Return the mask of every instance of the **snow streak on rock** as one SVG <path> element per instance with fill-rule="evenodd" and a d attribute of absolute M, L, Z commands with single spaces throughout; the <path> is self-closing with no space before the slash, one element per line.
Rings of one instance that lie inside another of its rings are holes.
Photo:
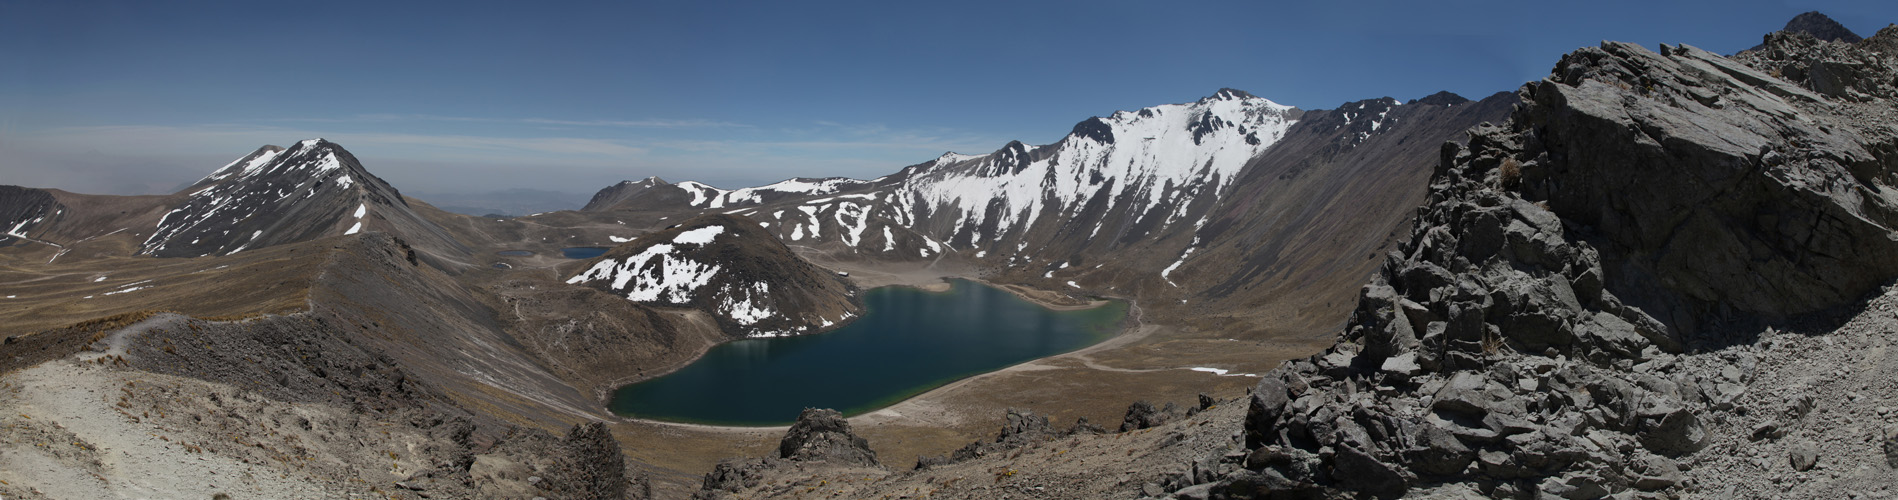
<path fill-rule="evenodd" d="M 723 230 L 723 226 L 710 226 L 683 232 L 676 236 L 670 244 L 655 244 L 637 254 L 618 260 L 602 260 L 587 271 L 566 281 L 571 284 L 610 279 L 609 289 L 623 293 L 628 299 L 641 302 L 655 302 L 682 305 L 692 301 L 695 292 L 708 283 L 720 270 L 720 265 L 698 261 L 681 255 L 673 255 L 677 245 L 701 246 L 709 243 Z"/>
<path fill-rule="evenodd" d="M 219 241 L 222 247 L 200 249 L 192 254 L 229 254 L 244 250 L 265 233 L 257 232 L 242 240 L 226 238 L 233 227 L 256 217 L 275 218 L 286 214 L 276 212 L 298 211 L 296 201 L 310 199 L 319 194 L 360 198 L 361 187 L 343 166 L 335 146 L 320 138 L 302 141 L 288 149 L 262 148 L 213 172 L 198 183 L 202 187 L 191 193 L 189 199 L 161 219 L 153 233 L 141 246 L 139 254 L 158 254 L 182 242 L 194 247 L 200 241 Z M 354 218 L 361 219 L 367 212 L 367 205 L 358 201 Z M 362 224 L 359 219 L 344 235 L 361 231 Z"/>

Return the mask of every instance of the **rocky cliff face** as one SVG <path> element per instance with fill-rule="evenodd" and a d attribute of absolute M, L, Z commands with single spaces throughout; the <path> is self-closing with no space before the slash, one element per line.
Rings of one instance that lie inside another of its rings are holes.
<path fill-rule="evenodd" d="M 726 330 L 750 336 L 778 336 L 814 332 L 843 322 L 862 313 L 853 299 L 854 290 L 847 283 L 801 259 L 759 227 L 759 223 L 739 216 L 707 215 L 632 240 L 585 264 L 585 268 L 566 282 L 591 287 L 644 304 L 696 308 L 714 316 Z"/>
<path fill-rule="evenodd" d="M 1776 326 L 1821 330 L 1898 275 L 1891 183 L 1898 168 L 1898 131 L 1888 78 L 1853 94 L 1822 79 L 1783 80 L 1787 66 L 1832 60 L 1851 68 L 1893 67 L 1877 39 L 1898 34 L 1892 28 L 1862 45 L 1822 44 L 1805 35 L 1770 36 L 1762 53 L 1736 61 L 1690 47 L 1663 46 L 1659 54 L 1631 44 L 1609 43 L 1567 54 L 1548 78 L 1522 87 L 1519 107 L 1506 125 L 1475 128 L 1468 146 L 1447 145 L 1414 227 L 1367 287 L 1337 347 L 1273 371 L 1254 389 L 1247 417 L 1245 465 L 1213 489 L 1238 497 L 1349 491 L 1380 497 L 1396 497 L 1415 487 L 1470 489 L 1498 497 L 1594 498 L 1611 494 L 1674 495 L 1683 487 L 1679 464 L 1718 438 L 1751 431 L 1718 424 L 1747 411 L 1739 402 L 1758 375 L 1750 350 L 1730 348 Z"/>

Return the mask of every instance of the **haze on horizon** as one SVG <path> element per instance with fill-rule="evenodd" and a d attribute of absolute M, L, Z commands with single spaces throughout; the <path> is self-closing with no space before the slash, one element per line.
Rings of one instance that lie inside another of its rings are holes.
<path fill-rule="evenodd" d="M 1839 1 L 1624 2 L 1589 5 L 1477 1 L 1433 5 L 1380 1 L 1281 6 L 1249 1 L 1187 5 L 1127 1 L 1085 4 L 975 2 L 929 5 L 871 3 L 767 4 L 736 8 L 695 3 L 549 8 L 539 4 L 476 2 L 449 8 L 350 2 L 295 9 L 261 9 L 249 4 L 171 6 L 134 2 L 0 2 L 0 134 L 0 183 L 106 194 L 166 194 L 261 146 L 323 136 L 350 148 L 368 168 L 408 193 L 452 196 L 508 190 L 540 197 L 589 192 L 624 179 L 696 180 L 727 188 L 764 184 L 792 176 L 873 178 L 950 151 L 986 154 L 1012 139 L 1040 145 L 1056 140 L 1080 120 L 1121 110 L 1196 100 L 1226 86 L 1311 110 L 1384 95 L 1408 101 L 1445 89 L 1475 99 L 1541 78 L 1563 53 L 1607 39 L 1644 43 L 1683 43 L 1726 54 L 1749 48 L 1797 14 L 1818 9 L 1865 37 L 1898 16 L 1898 4 Z"/>

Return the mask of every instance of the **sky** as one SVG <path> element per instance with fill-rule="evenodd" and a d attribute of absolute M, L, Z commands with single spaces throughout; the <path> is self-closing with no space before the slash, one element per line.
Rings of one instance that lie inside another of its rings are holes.
<path fill-rule="evenodd" d="M 1158 2 L 1154 1 L 748 2 L 633 1 L 604 4 L 557 2 L 123 2 L 0 0 L 0 183 L 104 194 L 167 194 L 258 147 L 323 136 L 351 150 L 369 170 L 408 193 L 469 193 L 529 189 L 587 194 L 623 179 L 696 180 L 733 189 L 797 176 L 874 178 L 951 151 L 986 154 L 1013 139 L 1039 145 L 1057 141 L 1082 119 L 1160 104 L 1190 102 L 1227 86 L 1309 110 L 1386 96 L 1407 100 L 1446 90 L 1475 99 L 1543 77 L 1564 53 L 1605 40 L 1693 45 L 1722 54 L 1744 50 L 1800 12 L 1821 10 L 1864 37 L 1898 20 L 1898 1 L 1587 2 L 1471 1 Z"/>

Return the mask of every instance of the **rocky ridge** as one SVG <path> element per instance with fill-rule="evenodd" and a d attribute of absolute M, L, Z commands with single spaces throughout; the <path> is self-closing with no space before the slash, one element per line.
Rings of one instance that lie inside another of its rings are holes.
<path fill-rule="evenodd" d="M 1165 422 L 1149 405 L 1132 407 L 1119 435 L 1048 439 L 1044 423 L 1015 414 L 994 443 L 976 443 L 955 460 L 931 460 L 914 472 L 885 474 L 861 485 L 812 482 L 772 469 L 757 484 L 805 484 L 842 495 L 927 493 L 930 498 L 1051 497 L 1150 498 L 1638 498 L 1719 497 L 1882 498 L 1898 470 L 1898 391 L 1886 374 L 1898 300 L 1886 256 L 1893 250 L 1888 200 L 1898 124 L 1881 83 L 1859 94 L 1819 92 L 1820 83 L 1777 79 L 1769 73 L 1800 61 L 1832 60 L 1863 68 L 1892 67 L 1890 44 L 1898 29 L 1888 29 L 1860 44 L 1817 43 L 1804 35 L 1773 36 L 1759 58 L 1725 58 L 1691 47 L 1664 46 L 1659 54 L 1630 44 L 1608 43 L 1566 55 L 1547 79 L 1524 86 L 1509 122 L 1472 128 L 1468 145 L 1445 144 L 1426 204 L 1362 294 L 1336 347 L 1268 372 L 1240 406 L 1211 400 L 1198 415 Z M 1127 450 L 1120 454 L 1065 456 L 1083 450 Z M 1140 440 L 1148 432 L 1167 433 L 1158 443 Z"/>
<path fill-rule="evenodd" d="M 1211 487 L 1222 496 L 1241 497 L 1350 491 L 1378 497 L 1402 496 L 1414 487 L 1476 491 L 1497 498 L 1671 496 L 1717 486 L 1683 481 L 1682 466 L 1711 443 L 1756 431 L 1721 424 L 1750 412 L 1745 398 L 1762 373 L 1748 344 L 1774 326 L 1823 333 L 1894 277 L 1893 201 L 1884 197 L 1898 164 L 1898 131 L 1891 101 L 1848 94 L 1842 100 L 1696 48 L 1664 45 L 1660 53 L 1612 42 L 1566 55 L 1547 79 L 1523 86 L 1520 105 L 1508 124 L 1476 128 L 1467 147 L 1446 144 L 1428 204 L 1420 208 L 1414 228 L 1367 287 L 1338 346 L 1269 373 L 1252 393 L 1246 422 L 1247 464 Z M 1867 67 L 1892 67 L 1892 54 L 1792 35 L 1769 37 L 1762 61 L 1844 57 Z"/>

